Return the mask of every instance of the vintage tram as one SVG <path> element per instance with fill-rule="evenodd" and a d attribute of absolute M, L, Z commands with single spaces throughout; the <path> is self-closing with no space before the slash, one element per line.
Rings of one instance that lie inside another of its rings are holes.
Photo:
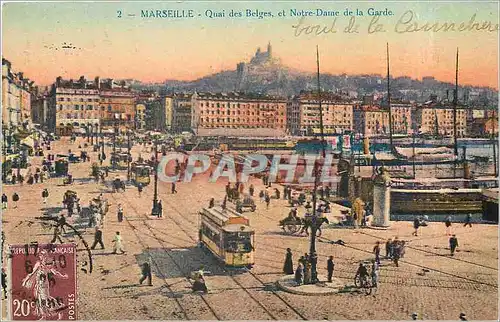
<path fill-rule="evenodd" d="M 150 182 L 151 167 L 147 166 L 149 165 L 145 163 L 132 163 L 131 172 L 132 170 L 132 177 L 133 181 L 136 185 L 141 184 L 144 186 L 148 185 Z"/>
<path fill-rule="evenodd" d="M 115 164 L 116 168 L 123 170 L 128 168 L 128 164 L 130 160 L 131 157 L 129 153 L 123 152 L 116 152 L 111 154 L 111 160 L 112 164 Z"/>
<path fill-rule="evenodd" d="M 228 209 L 223 209 L 219 207 L 203 208 L 200 213 L 200 232 L 199 230 L 200 245 L 206 248 L 225 264 L 225 266 L 239 268 L 244 267 L 251 268 L 254 264 L 254 254 L 255 232 L 250 226 L 248 218 L 235 211 Z"/>

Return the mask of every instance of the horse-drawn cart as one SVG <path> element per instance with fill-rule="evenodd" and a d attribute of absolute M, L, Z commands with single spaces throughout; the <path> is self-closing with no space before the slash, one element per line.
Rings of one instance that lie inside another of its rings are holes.
<path fill-rule="evenodd" d="M 282 220 L 281 220 L 279 224 L 285 233 L 292 235 L 298 232 L 302 228 L 303 224 L 302 220 L 299 218 L 288 218 L 288 217 Z"/>

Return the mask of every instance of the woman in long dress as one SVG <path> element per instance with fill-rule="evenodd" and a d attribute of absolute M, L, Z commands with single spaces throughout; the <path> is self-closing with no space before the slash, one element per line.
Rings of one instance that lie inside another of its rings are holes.
<path fill-rule="evenodd" d="M 299 263 L 297 268 L 295 272 L 295 282 L 298 284 L 296 285 L 301 285 L 303 281 L 303 277 L 304 267 L 302 263 Z"/>
<path fill-rule="evenodd" d="M 57 315 L 59 320 L 63 316 L 60 312 L 65 305 L 57 299 L 50 295 L 50 289 L 51 283 L 49 279 L 49 274 L 65 279 L 69 278 L 66 274 L 62 274 L 53 267 L 51 263 L 47 263 L 47 254 L 45 250 L 42 250 L 39 255 L 39 259 L 35 264 L 32 272 L 25 277 L 22 282 L 22 286 L 32 291 L 36 307 L 36 314 L 42 318 L 39 319 L 43 320 Z"/>
<path fill-rule="evenodd" d="M 293 264 L 292 253 L 290 248 L 287 248 L 287 251 L 284 265 L 283 272 L 288 275 L 294 274 Z"/>

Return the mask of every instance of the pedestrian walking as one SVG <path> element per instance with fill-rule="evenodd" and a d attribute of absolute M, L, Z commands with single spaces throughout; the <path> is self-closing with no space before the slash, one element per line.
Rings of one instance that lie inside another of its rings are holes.
<path fill-rule="evenodd" d="M 269 209 L 270 201 L 270 199 L 269 194 L 266 194 L 265 197 L 266 209 Z"/>
<path fill-rule="evenodd" d="M 143 190 L 143 186 L 140 182 L 137 187 L 138 189 L 138 194 L 140 198 Z"/>
<path fill-rule="evenodd" d="M 303 282 L 304 267 L 302 263 L 300 261 L 299 263 L 296 270 L 295 271 L 295 281 L 297 285 L 298 286 L 302 284 Z"/>
<path fill-rule="evenodd" d="M 451 217 L 449 216 L 447 216 L 445 220 L 446 233 L 448 236 L 451 235 L 451 225 L 452 225 L 451 221 Z"/>
<path fill-rule="evenodd" d="M 117 218 L 118 222 L 122 222 L 123 220 L 123 208 L 121 204 L 118 204 Z"/>
<path fill-rule="evenodd" d="M 293 264 L 292 253 L 290 248 L 287 248 L 286 252 L 287 251 L 284 264 L 283 271 L 285 274 L 289 275 L 294 274 Z"/>
<path fill-rule="evenodd" d="M 328 282 L 331 283 L 332 281 L 333 274 L 334 270 L 334 266 L 335 266 L 333 259 L 333 256 L 329 256 L 329 259 L 327 261 L 327 268 L 328 276 L 327 274 Z"/>
<path fill-rule="evenodd" d="M 46 187 L 42 192 L 43 205 L 44 204 L 46 204 L 48 199 L 49 193 Z"/>
<path fill-rule="evenodd" d="M 458 246 L 458 238 L 457 240 L 456 235 L 452 235 L 452 237 L 450 237 L 449 241 L 451 256 L 454 256 L 455 251 Z"/>
<path fill-rule="evenodd" d="M 2 268 L 1 281 L 2 288 L 3 292 L 3 299 L 7 299 L 7 275 L 4 268 Z"/>
<path fill-rule="evenodd" d="M 402 251 L 402 247 L 401 243 L 397 240 L 396 239 L 393 243 L 392 250 L 392 258 L 394 263 L 396 267 L 399 267 L 399 260 L 401 256 Z"/>
<path fill-rule="evenodd" d="M 144 262 L 141 266 L 141 271 L 142 275 L 139 281 L 139 282 L 142 286 L 142 284 L 147 278 L 148 282 L 148 286 L 152 286 L 152 277 L 150 264 L 148 262 Z"/>
<path fill-rule="evenodd" d="M 252 196 L 253 198 L 254 194 L 254 188 L 253 184 L 250 184 L 249 188 L 249 192 L 250 196 Z"/>
<path fill-rule="evenodd" d="M 467 214 L 466 219 L 464 226 L 465 228 L 468 224 L 470 228 L 471 226 L 472 228 L 472 216 L 469 212 L 469 214 Z"/>
<path fill-rule="evenodd" d="M 162 218 L 162 215 L 163 209 L 161 200 L 159 200 L 157 205 L 158 209 L 158 218 Z"/>
<path fill-rule="evenodd" d="M 418 236 L 418 229 L 420 225 L 420 221 L 418 217 L 415 217 L 413 224 L 414 230 L 415 231 L 411 234 L 414 236 Z"/>
<path fill-rule="evenodd" d="M 211 198 L 209 202 L 209 207 L 207 208 L 213 208 L 215 204 L 215 199 L 213 198 Z"/>
<path fill-rule="evenodd" d="M 375 254 L 375 262 L 378 264 L 380 264 L 380 241 L 377 241 L 373 249 L 373 253 Z"/>
<path fill-rule="evenodd" d="M 171 192 L 172 194 L 177 193 L 176 186 L 175 182 L 172 182 L 171 188 Z"/>
<path fill-rule="evenodd" d="M 102 237 L 102 230 L 97 226 L 95 229 L 94 240 L 93 244 L 91 247 L 92 250 L 94 250 L 98 243 L 101 247 L 101 249 L 105 249 L 105 248 Z"/>
<path fill-rule="evenodd" d="M 38 172 L 37 171 L 34 175 L 34 179 L 36 184 L 38 183 L 39 179 L 40 176 Z"/>
<path fill-rule="evenodd" d="M 50 243 L 55 243 L 58 239 L 61 244 L 63 243 L 63 242 L 61 238 L 61 229 L 59 225 L 58 225 L 54 228 L 53 237 L 53 238 Z"/>
<path fill-rule="evenodd" d="M 2 195 L 1 201 L 2 199 L 2 209 L 5 210 L 7 209 L 8 205 L 8 198 L 6 194 L 4 192 Z"/>
<path fill-rule="evenodd" d="M 18 202 L 20 198 L 18 194 L 15 191 L 12 197 L 12 199 L 14 203 L 14 208 L 17 208 L 17 202 Z"/>
<path fill-rule="evenodd" d="M 259 197 L 262 203 L 263 202 L 265 201 L 265 194 L 263 190 L 262 189 L 259 193 Z"/>
<path fill-rule="evenodd" d="M 392 240 L 390 237 L 386 242 L 385 246 L 386 254 L 386 258 L 391 258 L 392 256 L 391 249 L 392 251 Z"/>
<path fill-rule="evenodd" d="M 113 248 L 113 254 L 116 254 L 118 250 L 119 251 L 123 254 L 126 252 L 123 249 L 123 245 L 122 243 L 123 241 L 119 231 L 117 231 L 112 241 L 114 245 Z"/>

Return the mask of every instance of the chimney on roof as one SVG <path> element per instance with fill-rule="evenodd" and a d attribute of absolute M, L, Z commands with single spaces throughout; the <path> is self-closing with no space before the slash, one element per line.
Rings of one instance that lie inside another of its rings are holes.
<path fill-rule="evenodd" d="M 433 102 L 437 102 L 437 95 L 435 94 L 431 94 L 430 96 L 430 100 Z"/>
<path fill-rule="evenodd" d="M 100 77 L 98 76 L 96 76 L 94 80 L 95 86 L 96 89 L 100 90 L 101 85 L 100 81 Z"/>
<path fill-rule="evenodd" d="M 56 78 L 56 87 L 57 87 L 61 86 L 62 78 L 63 77 L 59 76 Z"/>
<path fill-rule="evenodd" d="M 18 72 L 18 76 L 20 80 L 23 80 L 23 72 Z"/>
<path fill-rule="evenodd" d="M 446 90 L 446 98 L 448 102 L 449 100 L 449 90 Z"/>

